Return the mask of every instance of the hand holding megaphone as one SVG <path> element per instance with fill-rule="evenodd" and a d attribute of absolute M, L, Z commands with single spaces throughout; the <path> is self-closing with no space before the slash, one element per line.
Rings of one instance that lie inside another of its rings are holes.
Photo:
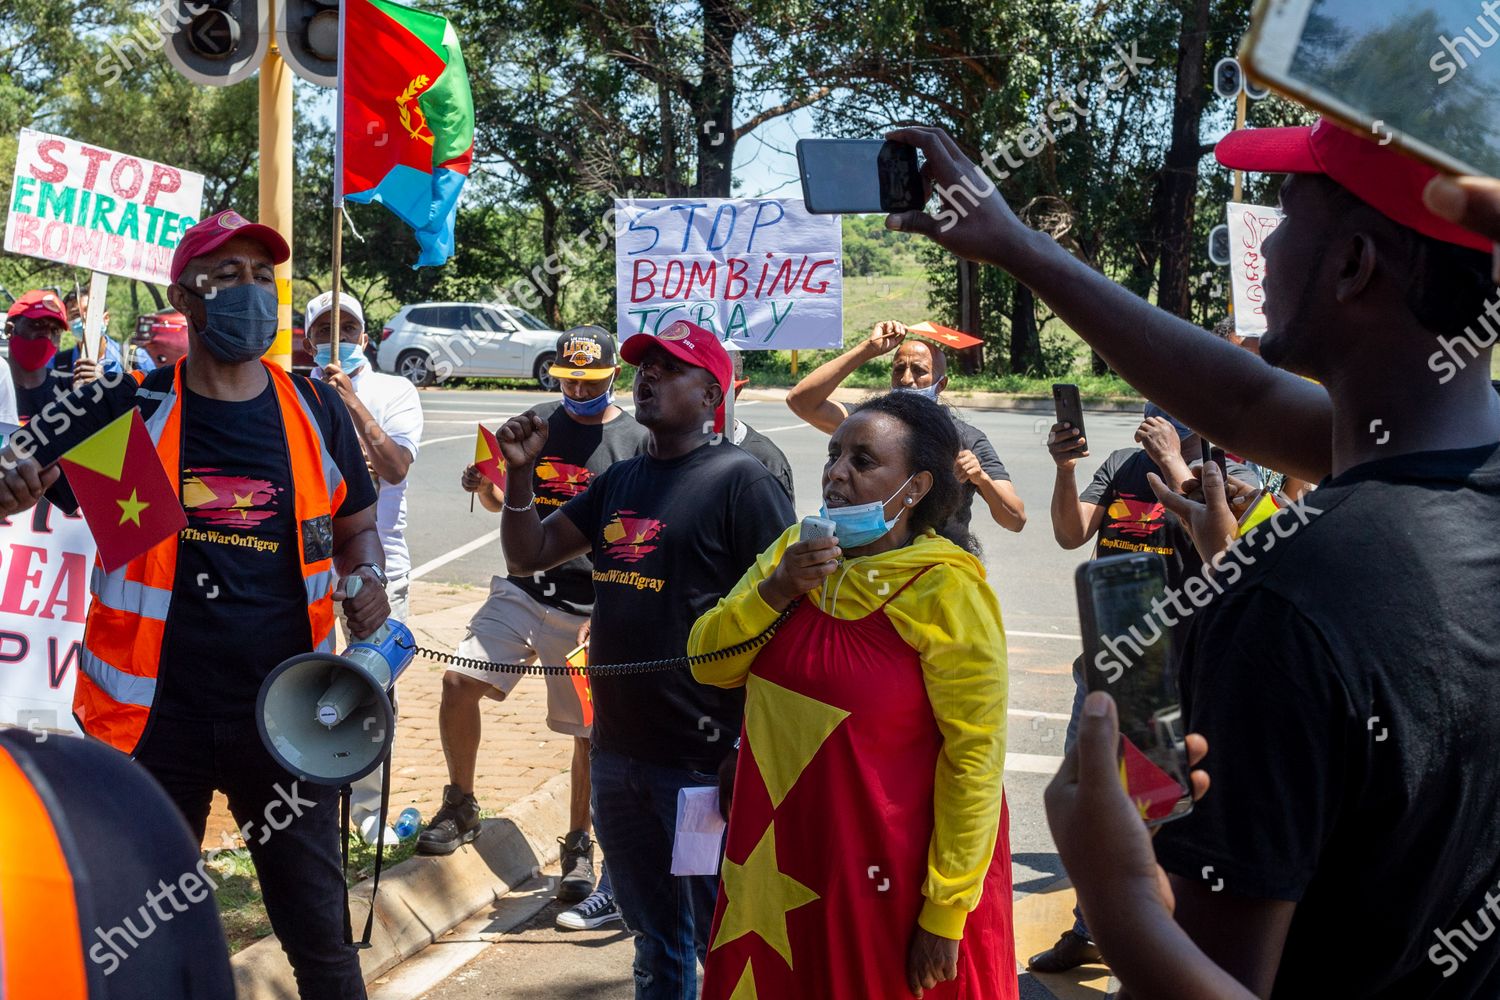
<path fill-rule="evenodd" d="M 394 620 L 383 621 L 363 640 L 354 642 L 339 655 L 331 651 L 300 654 L 281 663 L 263 682 L 257 700 L 256 718 L 261 738 L 273 758 L 293 775 L 318 783 L 338 786 L 361 778 L 379 765 L 389 753 L 395 720 L 389 696 L 396 679 L 414 657 L 415 640 L 404 624 Z M 388 606 L 381 587 L 365 587 L 362 576 L 349 576 L 340 589 L 349 602 L 369 593 L 379 595 L 381 619 L 388 618 Z"/>
<path fill-rule="evenodd" d="M 362 639 L 368 637 L 387 621 L 390 614 L 389 598 L 378 577 L 369 567 L 362 566 L 349 576 L 342 578 L 333 595 L 333 600 L 342 602 L 343 611 L 350 633 L 356 638 Z"/>

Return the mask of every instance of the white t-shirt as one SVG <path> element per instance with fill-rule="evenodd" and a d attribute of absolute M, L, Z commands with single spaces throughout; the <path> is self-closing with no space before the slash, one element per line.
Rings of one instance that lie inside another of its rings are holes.
<path fill-rule="evenodd" d="M 375 372 L 366 364 L 352 373 L 351 378 L 357 396 L 388 437 L 406 450 L 416 460 L 423 429 L 423 414 L 417 388 L 404 378 Z M 392 581 L 409 573 L 411 565 L 404 534 L 406 523 L 406 492 L 408 480 L 395 485 L 382 480 L 378 481 L 377 524 L 385 554 L 385 572 Z M 313 377 L 321 379 L 321 369 L 314 368 Z"/>

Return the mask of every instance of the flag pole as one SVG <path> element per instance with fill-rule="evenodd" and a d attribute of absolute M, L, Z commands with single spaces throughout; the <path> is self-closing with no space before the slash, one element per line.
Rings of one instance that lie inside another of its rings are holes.
<path fill-rule="evenodd" d="M 336 371 L 340 371 L 340 329 L 341 311 L 340 304 L 342 257 L 342 228 L 344 209 L 342 163 L 342 149 L 344 134 L 344 72 L 346 11 L 348 4 L 340 2 L 338 13 L 338 29 L 336 67 L 336 118 L 334 160 L 331 301 L 332 320 L 331 331 L 331 359 L 328 367 Z"/>
<path fill-rule="evenodd" d="M 334 370 L 341 370 L 339 353 L 341 316 L 340 299 L 342 257 L 342 239 L 343 205 L 341 201 L 334 205 L 332 244 L 332 286 L 331 309 L 332 315 L 331 338 L 331 355 L 328 367 Z"/>

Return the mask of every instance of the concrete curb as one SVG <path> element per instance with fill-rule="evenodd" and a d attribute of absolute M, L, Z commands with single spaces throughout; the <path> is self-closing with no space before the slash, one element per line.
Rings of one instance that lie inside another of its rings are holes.
<path fill-rule="evenodd" d="M 1010 395 L 1001 393 L 948 391 L 942 394 L 942 401 L 961 409 L 988 411 L 1024 411 L 1042 413 L 1053 413 L 1051 397 Z M 1084 398 L 1084 410 L 1096 412 L 1139 412 L 1145 400 Z M 788 393 L 788 389 L 771 387 L 757 389 L 747 387 L 741 394 L 741 399 L 750 400 L 784 402 Z M 874 388 L 838 388 L 830 398 L 842 403 L 857 403 L 881 391 Z"/>
<path fill-rule="evenodd" d="M 484 820 L 482 832 L 475 842 L 444 858 L 417 856 L 383 872 L 370 948 L 360 951 L 363 974 L 367 984 L 431 944 L 460 923 L 499 900 L 557 858 L 557 832 L 568 828 L 570 775 L 562 773 L 550 779 L 536 791 L 507 807 L 498 818 Z M 292 970 L 277 940 L 273 935 L 241 951 L 231 959 L 238 1000 L 296 1000 L 298 993 Z M 369 911 L 370 885 L 368 879 L 350 892 L 351 923 L 357 937 Z"/>

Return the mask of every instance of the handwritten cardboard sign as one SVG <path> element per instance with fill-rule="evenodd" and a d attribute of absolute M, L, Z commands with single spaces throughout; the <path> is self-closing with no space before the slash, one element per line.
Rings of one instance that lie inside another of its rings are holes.
<path fill-rule="evenodd" d="M 163 284 L 170 283 L 170 262 L 181 235 L 200 217 L 204 181 L 202 175 L 54 135 L 22 128 L 5 232 L 4 250 L 94 271 Z"/>
<path fill-rule="evenodd" d="M 1266 330 L 1264 281 L 1266 273 L 1266 260 L 1263 248 L 1265 238 L 1278 227 L 1284 216 L 1278 209 L 1229 202 L 1227 209 L 1231 254 L 1230 269 L 1236 331 L 1243 336 L 1261 336 Z"/>
<path fill-rule="evenodd" d="M 843 346 L 841 232 L 838 216 L 808 214 L 800 199 L 618 199 L 615 203 L 617 318 L 620 339 L 639 332 L 657 333 L 679 318 L 694 322 L 743 349 L 834 348 Z"/>

